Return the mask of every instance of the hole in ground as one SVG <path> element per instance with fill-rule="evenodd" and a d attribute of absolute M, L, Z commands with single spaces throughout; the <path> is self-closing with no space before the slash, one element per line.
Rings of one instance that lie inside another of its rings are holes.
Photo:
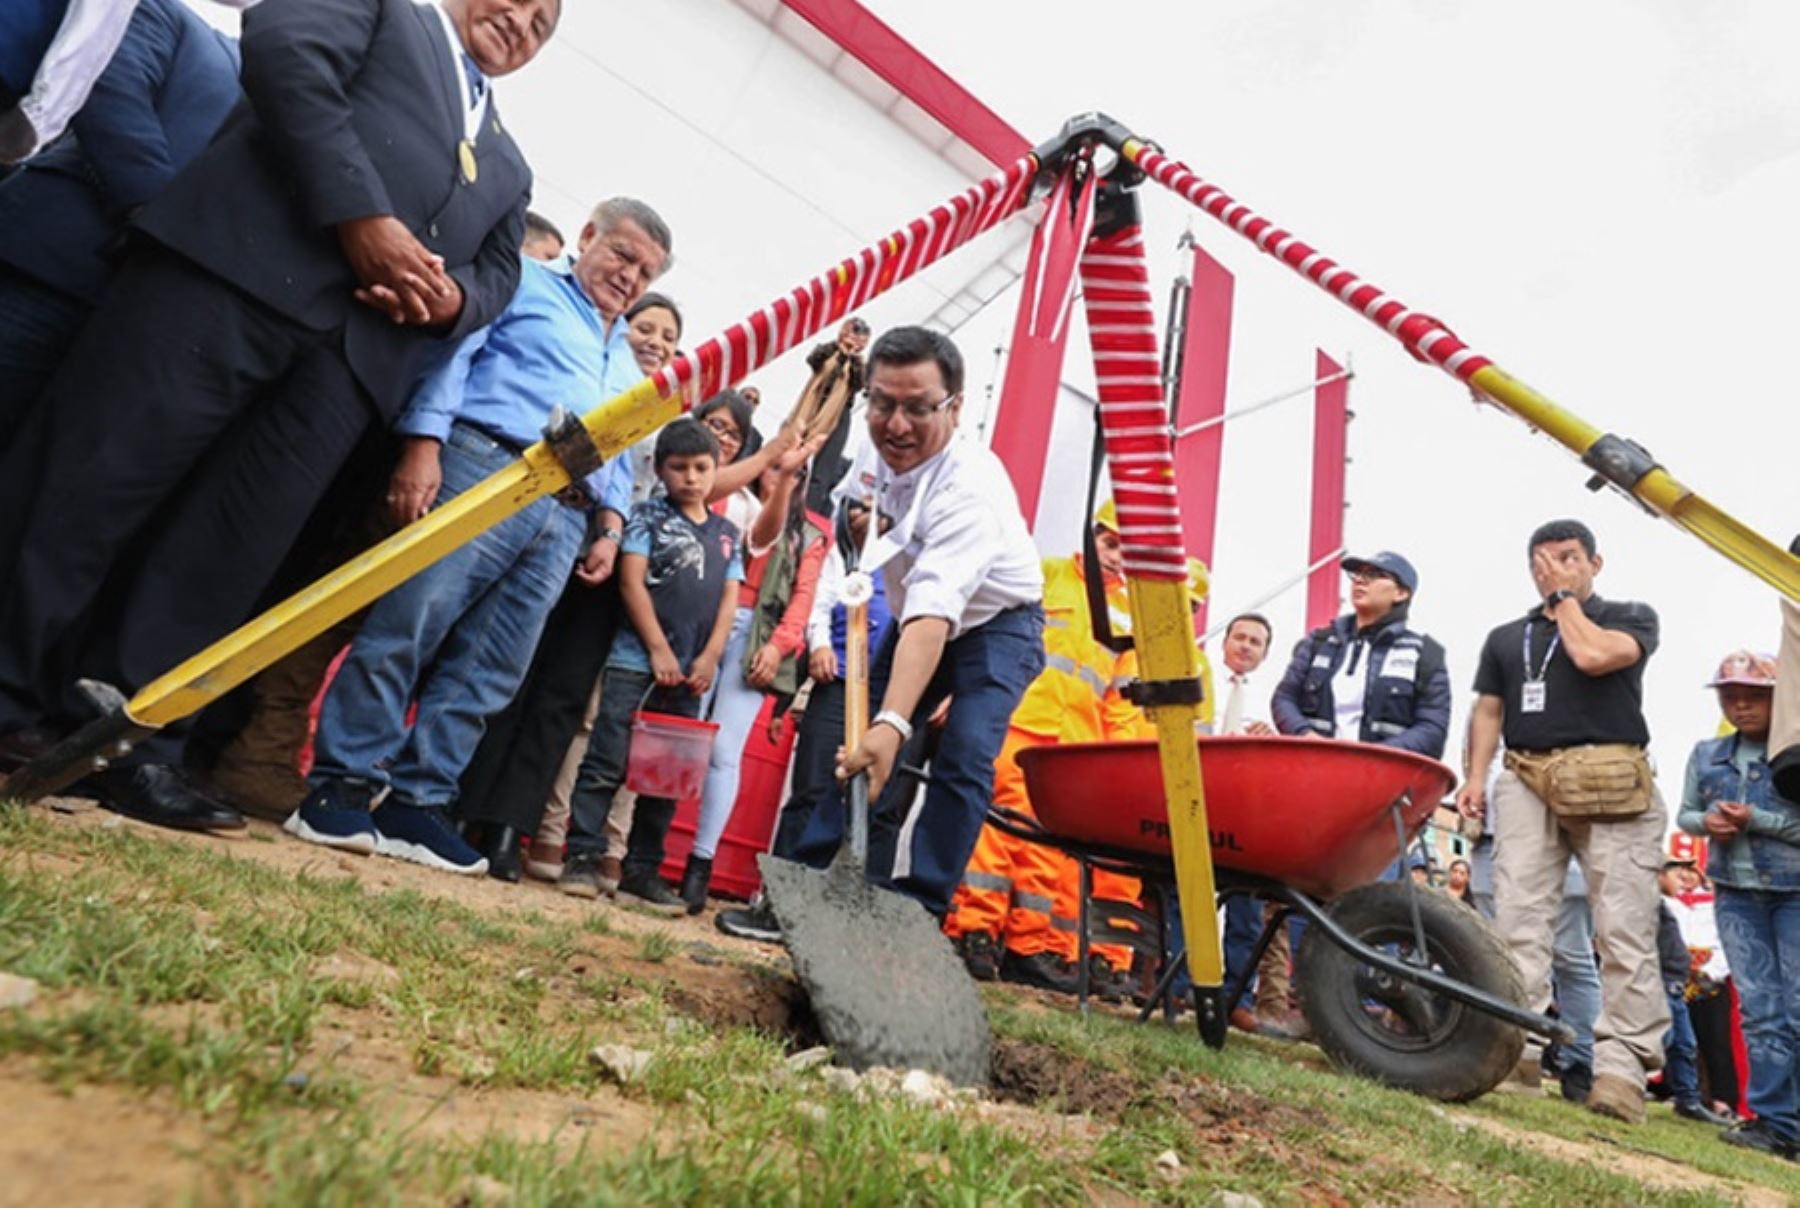
<path fill-rule="evenodd" d="M 998 1100 L 1028 1105 L 1051 1103 L 1068 1113 L 1087 1113 L 1116 1119 L 1146 1091 L 1128 1075 L 1099 1065 L 1046 1044 L 1005 1038 L 995 1038 L 990 1069 L 991 1094 Z"/>
<path fill-rule="evenodd" d="M 750 1027 L 780 1038 L 790 1053 L 823 1044 L 823 1036 L 805 992 L 792 977 L 770 969 L 727 966 L 712 968 L 690 966 L 683 974 L 683 980 L 669 983 L 666 1001 L 683 1013 L 715 1027 Z"/>

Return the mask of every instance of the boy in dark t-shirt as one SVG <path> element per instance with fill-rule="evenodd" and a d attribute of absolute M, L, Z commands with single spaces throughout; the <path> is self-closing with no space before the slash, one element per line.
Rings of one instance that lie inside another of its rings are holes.
<path fill-rule="evenodd" d="M 599 710 L 572 796 L 565 868 L 557 886 L 565 893 L 590 898 L 600 895 L 598 865 L 607 845 L 603 831 L 615 794 L 625 778 L 633 715 L 641 709 L 697 718 L 730 633 L 743 569 L 736 527 L 704 506 L 717 470 L 719 445 L 706 426 L 685 417 L 662 429 L 655 446 L 655 468 L 667 494 L 638 504 L 632 511 L 621 546 L 620 593 L 631 626 L 616 637 L 603 671 Z M 653 905 L 679 911 L 682 901 L 658 877 L 664 839 L 676 806 L 670 798 L 638 798 L 618 891 Z"/>

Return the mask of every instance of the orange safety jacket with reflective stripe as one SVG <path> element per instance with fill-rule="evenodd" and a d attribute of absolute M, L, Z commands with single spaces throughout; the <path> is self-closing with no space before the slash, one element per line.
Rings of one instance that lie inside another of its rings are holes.
<path fill-rule="evenodd" d="M 1095 639 L 1080 556 L 1043 561 L 1046 667 L 1024 695 L 1010 722 L 1013 728 L 1043 739 L 1061 742 L 1099 741 L 1108 738 L 1136 738 L 1152 732 L 1142 711 L 1121 696 L 1120 689 L 1136 664 L 1131 655 L 1117 655 Z M 1108 576 L 1107 588 L 1114 630 L 1130 620 L 1123 580 Z"/>

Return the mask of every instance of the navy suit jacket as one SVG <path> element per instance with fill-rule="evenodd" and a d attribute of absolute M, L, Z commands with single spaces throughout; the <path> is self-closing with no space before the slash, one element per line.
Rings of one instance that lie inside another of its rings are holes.
<path fill-rule="evenodd" d="M 233 112 L 213 143 L 136 219 L 140 230 L 281 314 L 321 333 L 341 330 L 345 359 L 386 419 L 402 407 L 415 374 L 436 351 L 492 320 L 508 304 L 516 288 L 531 173 L 491 100 L 476 140 L 477 180 L 463 183 L 456 154 L 464 126 L 453 61 L 436 13 L 409 0 L 264 0 L 244 14 L 241 42 L 245 101 Z M 393 215 L 442 258 L 464 293 L 463 311 L 447 333 L 400 326 L 352 298 L 358 283 L 338 244 L 334 226 L 351 218 Z"/>
<path fill-rule="evenodd" d="M 140 0 L 118 48 L 64 137 L 0 184 L 0 260 L 61 291 L 96 303 L 112 270 L 113 247 L 129 214 L 158 194 L 206 146 L 240 98 L 237 43 L 207 25 L 179 0 Z"/>

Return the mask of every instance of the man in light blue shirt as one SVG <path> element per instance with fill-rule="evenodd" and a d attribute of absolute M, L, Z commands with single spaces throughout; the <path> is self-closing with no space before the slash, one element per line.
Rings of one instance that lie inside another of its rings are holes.
<path fill-rule="evenodd" d="M 486 860 L 459 835 L 445 817 L 490 715 L 506 705 L 522 681 L 548 616 L 581 553 L 590 511 L 598 511 L 600 532 L 576 573 L 591 583 L 609 578 L 632 485 L 629 459 L 620 456 L 583 481 L 588 509 L 542 498 L 426 569 L 374 604 L 322 704 L 309 795 L 285 826 L 301 839 L 349 851 L 386 854 L 460 874 L 486 871 Z M 556 404 L 580 412 L 628 388 L 642 378 L 625 339 L 624 312 L 667 266 L 672 240 L 663 219 L 642 202 L 621 198 L 602 203 L 582 232 L 577 256 L 547 263 L 523 259 L 519 290 L 491 325 L 466 337 L 447 361 L 424 378 L 395 424 L 404 445 L 386 497 L 393 523 L 405 525 L 504 467 L 537 439 Z M 416 723 L 407 725 L 407 708 L 417 700 Z"/>

